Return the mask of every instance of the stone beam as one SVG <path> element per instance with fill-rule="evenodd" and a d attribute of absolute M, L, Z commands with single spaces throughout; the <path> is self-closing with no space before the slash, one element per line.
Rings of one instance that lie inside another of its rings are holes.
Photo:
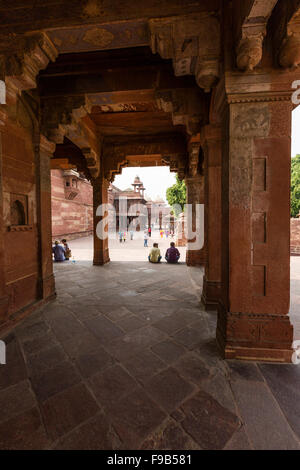
<path fill-rule="evenodd" d="M 237 62 L 237 67 L 244 72 L 245 70 L 252 71 L 260 62 L 262 58 L 263 48 L 263 41 L 266 35 L 266 28 L 268 20 L 278 0 L 233 0 L 233 16 L 235 32 L 235 38 Z"/>
<path fill-rule="evenodd" d="M 196 14 L 162 18 L 156 18 L 149 20 L 149 26 L 151 37 L 151 48 L 153 53 L 159 53 L 163 59 L 172 59 L 175 75 L 179 76 L 193 74 L 195 76 L 197 84 L 207 92 L 217 83 L 219 76 L 219 66 L 221 51 L 220 23 L 215 13 L 207 12 L 202 12 Z"/>
<path fill-rule="evenodd" d="M 87 94 L 94 105 L 109 103 L 111 99 L 111 94 L 117 92 L 134 92 L 138 90 L 144 91 L 178 89 L 195 88 L 196 86 L 192 77 L 175 77 L 172 68 L 167 64 L 161 64 L 153 66 L 120 66 L 108 69 L 101 68 L 101 62 L 98 71 L 92 70 L 88 73 L 91 68 L 87 62 L 84 72 L 70 72 L 67 68 L 56 76 L 55 68 L 53 68 L 53 72 L 46 75 L 41 74 L 39 78 L 39 85 L 40 95 L 43 97 L 75 96 Z M 102 100 L 99 102 L 97 97 L 100 93 Z"/>
<path fill-rule="evenodd" d="M 147 0 L 147 2 L 141 2 L 129 0 L 122 0 L 122 8 L 120 13 L 120 0 L 111 0 L 108 2 L 103 2 L 99 0 L 73 0 L 71 9 L 69 0 L 62 0 L 58 2 L 53 0 L 39 0 L 38 3 L 33 0 L 19 0 L 16 2 L 8 2 L 2 1 L 0 5 L 0 12 L 2 19 L 0 27 L 0 33 L 4 34 L 38 30 L 50 28 L 64 28 L 81 24 L 90 25 L 104 24 L 110 22 L 118 22 L 122 25 L 125 20 L 131 20 L 143 18 L 147 19 L 156 16 L 160 16 L 163 10 L 168 15 L 177 15 L 182 13 L 182 0 L 162 0 L 158 2 L 155 0 Z M 214 11 L 218 11 L 220 4 L 220 0 L 197 0 L 184 5 L 185 13 L 193 13 L 207 10 Z M 126 27 L 121 30 L 126 38 Z M 102 40 L 101 35 L 99 39 L 107 42 L 107 37 Z M 119 16 L 122 15 L 121 22 Z"/>

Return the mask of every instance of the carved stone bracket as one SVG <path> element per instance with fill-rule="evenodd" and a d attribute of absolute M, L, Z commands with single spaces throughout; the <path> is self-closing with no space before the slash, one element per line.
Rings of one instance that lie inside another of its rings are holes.
<path fill-rule="evenodd" d="M 297 68 L 300 64 L 300 11 L 299 14 L 295 16 L 287 26 L 287 32 L 286 36 L 283 40 L 279 55 L 279 63 L 282 67 L 287 68 L 293 69 Z"/>
<path fill-rule="evenodd" d="M 193 135 L 198 133 L 208 118 L 208 106 L 206 102 L 206 98 L 198 89 L 189 89 L 185 90 L 173 90 L 165 92 L 156 92 L 156 101 L 159 109 L 163 110 L 165 112 L 172 112 L 172 121 L 174 125 L 185 125 L 188 134 Z"/>
<path fill-rule="evenodd" d="M 38 33 L 22 37 L 14 45 L 14 50 L 11 52 L 0 53 L 0 77 L 2 80 L 5 76 L 6 81 L 12 83 L 15 87 L 21 91 L 34 88 L 36 87 L 36 77 L 41 69 L 45 69 L 50 61 L 55 61 L 58 55 L 58 51 L 46 33 Z"/>
<path fill-rule="evenodd" d="M 197 13 L 195 14 L 185 15 L 174 17 L 149 19 L 150 39 L 150 44 L 153 53 L 159 53 L 163 59 L 173 59 L 173 65 L 176 76 L 194 74 L 198 85 L 206 91 L 209 91 L 216 83 L 219 77 L 220 45 L 220 24 L 218 19 L 214 14 L 206 13 Z"/>
<path fill-rule="evenodd" d="M 81 150 L 85 158 L 91 177 L 94 178 L 98 177 L 100 169 L 100 158 L 94 150 L 90 148 L 82 148 Z"/>
<path fill-rule="evenodd" d="M 245 71 L 252 71 L 260 62 L 262 58 L 263 42 L 266 32 L 265 24 L 260 26 L 248 28 L 243 29 L 242 37 L 237 47 L 237 65 L 240 70 Z"/>
<path fill-rule="evenodd" d="M 267 23 L 278 0 L 251 0 L 247 2 L 241 2 L 244 4 L 241 8 L 236 10 L 237 16 L 234 26 L 237 26 L 236 37 L 236 42 L 237 66 L 240 71 L 253 71 L 261 61 L 263 53 L 263 42 L 266 35 L 266 29 Z M 244 17 L 239 17 L 239 13 L 243 12 L 246 13 Z"/>
<path fill-rule="evenodd" d="M 63 97 L 55 99 L 51 99 L 47 98 L 42 101 L 42 129 L 45 135 L 47 135 L 49 139 L 59 143 L 63 143 L 64 136 L 77 130 L 80 119 L 91 111 L 91 106 L 88 100 L 85 96 L 78 96 L 76 97 Z"/>

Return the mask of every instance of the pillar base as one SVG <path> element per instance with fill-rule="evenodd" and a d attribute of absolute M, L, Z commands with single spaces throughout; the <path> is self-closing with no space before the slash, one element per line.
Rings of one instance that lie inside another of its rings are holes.
<path fill-rule="evenodd" d="M 287 315 L 234 313 L 226 312 L 221 304 L 219 304 L 218 313 L 217 336 L 217 342 L 222 354 L 225 359 L 233 359 L 285 363 L 290 363 L 292 359 L 293 328 Z"/>
<path fill-rule="evenodd" d="M 110 260 L 108 252 L 107 253 L 103 253 L 103 255 L 93 259 L 93 265 L 97 266 L 101 266 L 106 264 L 110 262 Z"/>
<path fill-rule="evenodd" d="M 203 288 L 201 300 L 204 306 L 206 311 L 208 311 L 217 310 L 220 298 L 221 292 L 221 282 L 219 281 L 211 281 L 207 280 L 204 275 L 203 284 Z"/>
<path fill-rule="evenodd" d="M 40 295 L 42 299 L 45 299 L 52 298 L 56 295 L 55 286 L 55 278 L 53 273 L 49 276 L 39 280 L 40 286 Z"/>
<path fill-rule="evenodd" d="M 204 266 L 206 257 L 204 248 L 200 249 L 202 250 L 187 250 L 186 253 L 186 262 L 187 266 Z"/>

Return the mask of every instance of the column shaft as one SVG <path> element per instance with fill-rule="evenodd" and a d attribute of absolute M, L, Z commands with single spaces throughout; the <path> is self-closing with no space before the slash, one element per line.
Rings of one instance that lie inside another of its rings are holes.
<path fill-rule="evenodd" d="M 55 149 L 55 144 L 49 141 L 42 135 L 38 135 L 38 142 L 35 147 L 36 165 L 36 181 L 37 203 L 37 216 L 38 238 L 39 264 L 39 298 L 44 299 L 50 298 L 55 295 L 55 282 L 53 272 L 52 247 L 51 198 L 51 182 L 50 159 Z"/>
<path fill-rule="evenodd" d="M 187 204 L 192 205 L 192 224 L 191 224 L 193 232 L 200 229 L 200 227 L 196 227 L 196 204 L 204 204 L 204 193 L 203 176 L 199 175 L 193 177 L 189 177 L 185 178 L 186 187 L 187 195 Z M 205 263 L 206 254 L 205 256 L 205 249 L 204 245 L 201 249 L 193 249 L 193 239 L 188 239 L 187 241 L 186 262 L 188 266 L 203 266 Z M 186 222 L 189 227 L 190 221 L 188 220 L 189 214 L 187 212 Z"/>
<path fill-rule="evenodd" d="M 108 192 L 109 182 L 102 176 L 93 179 L 93 205 L 94 227 L 94 250 L 93 265 L 103 265 L 110 261 L 109 257 L 108 238 L 98 237 L 97 232 L 97 226 L 105 217 L 108 222 L 107 214 L 108 216 L 108 211 L 103 211 L 103 215 L 99 216 L 95 214 L 100 205 L 108 204 Z M 107 232 L 109 227 L 107 225 L 104 230 Z"/>
<path fill-rule="evenodd" d="M 290 197 L 291 135 L 291 118 L 292 104 L 288 96 L 281 101 L 261 100 L 252 102 L 250 93 L 247 102 L 228 104 L 224 124 L 222 171 L 222 294 L 218 315 L 217 340 L 226 358 L 236 358 L 282 362 L 291 360 L 293 333 L 293 329 L 288 318 L 290 289 Z"/>
<path fill-rule="evenodd" d="M 206 310 L 213 310 L 217 309 L 221 291 L 221 157 L 222 153 L 221 140 L 221 127 L 214 125 L 208 125 L 203 128 L 201 137 L 204 154 L 204 193 L 205 227 L 205 240 L 206 254 L 205 273 L 203 281 L 203 286 L 202 301 L 205 306 Z"/>

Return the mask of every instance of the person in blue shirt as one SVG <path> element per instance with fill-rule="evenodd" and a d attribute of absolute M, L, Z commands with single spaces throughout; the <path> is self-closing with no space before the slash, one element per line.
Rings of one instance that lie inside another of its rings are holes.
<path fill-rule="evenodd" d="M 64 246 L 57 241 L 57 240 L 54 242 L 54 246 L 52 247 L 52 251 L 54 255 L 54 260 L 58 262 L 61 261 L 65 261 L 65 254 L 66 252 Z"/>

